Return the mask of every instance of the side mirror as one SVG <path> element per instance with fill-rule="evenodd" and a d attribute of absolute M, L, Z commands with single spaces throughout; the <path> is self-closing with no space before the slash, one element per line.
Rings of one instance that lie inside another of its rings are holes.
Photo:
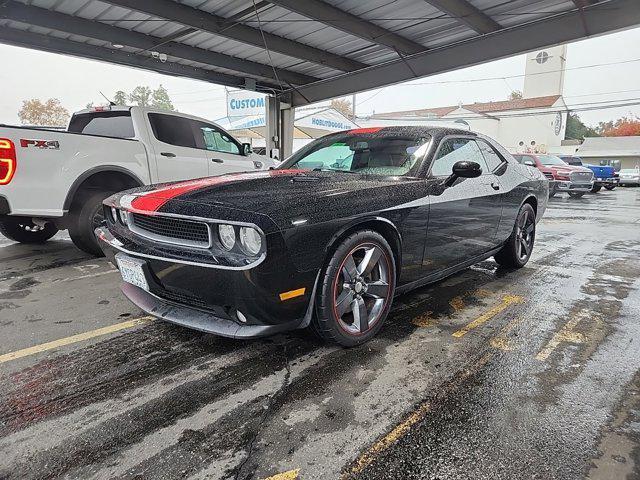
<path fill-rule="evenodd" d="M 534 161 L 530 159 L 528 159 L 523 161 L 523 164 L 527 166 L 536 168 L 536 165 Z"/>
<path fill-rule="evenodd" d="M 252 152 L 252 148 L 250 143 L 243 143 L 242 146 L 241 152 L 243 156 L 249 156 Z"/>
<path fill-rule="evenodd" d="M 477 162 L 469 161 L 458 161 L 453 165 L 452 170 L 452 174 L 447 178 L 445 182 L 445 186 L 449 187 L 453 185 L 458 178 L 474 178 L 478 177 L 482 174 L 482 170 L 481 166 Z"/>

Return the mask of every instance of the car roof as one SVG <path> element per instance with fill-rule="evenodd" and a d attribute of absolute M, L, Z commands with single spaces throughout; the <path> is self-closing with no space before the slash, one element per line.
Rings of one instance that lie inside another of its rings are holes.
<path fill-rule="evenodd" d="M 414 125 L 395 125 L 391 126 L 375 126 L 358 128 L 336 132 L 336 134 L 341 134 L 350 133 L 357 134 L 376 133 L 380 132 L 387 133 L 425 133 L 433 136 L 440 135 L 478 136 L 480 135 L 476 132 L 464 129 L 461 129 L 450 127 L 424 126 Z"/>

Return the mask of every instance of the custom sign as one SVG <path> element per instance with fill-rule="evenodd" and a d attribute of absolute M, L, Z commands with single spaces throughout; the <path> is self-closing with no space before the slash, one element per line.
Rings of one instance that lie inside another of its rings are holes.
<path fill-rule="evenodd" d="M 24 139 L 20 139 L 20 143 L 21 147 L 26 148 L 52 149 L 59 149 L 59 141 L 44 140 Z"/>
<path fill-rule="evenodd" d="M 265 95 L 255 92 L 243 90 L 227 92 L 227 117 L 241 117 L 248 116 L 265 115 L 265 107 L 266 103 L 265 99 Z"/>

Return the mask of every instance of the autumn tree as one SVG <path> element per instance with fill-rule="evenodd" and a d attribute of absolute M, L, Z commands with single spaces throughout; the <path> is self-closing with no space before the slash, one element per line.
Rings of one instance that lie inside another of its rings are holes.
<path fill-rule="evenodd" d="M 640 136 L 640 117 L 625 116 L 613 122 L 601 122 L 599 126 L 602 135 L 608 137 L 631 136 Z"/>
<path fill-rule="evenodd" d="M 167 90 L 160 83 L 159 87 L 152 92 L 152 98 L 151 105 L 156 108 L 172 111 L 176 110 L 175 109 L 170 98 Z"/>
<path fill-rule="evenodd" d="M 137 86 L 129 95 L 129 101 L 132 103 L 142 107 L 146 107 L 151 105 L 152 90 L 148 87 L 144 86 Z"/>
<path fill-rule="evenodd" d="M 43 102 L 39 99 L 24 100 L 21 108 L 18 112 L 18 117 L 23 125 L 56 126 L 66 126 L 70 117 L 68 110 L 61 105 L 59 99 L 55 98 L 51 98 Z"/>
<path fill-rule="evenodd" d="M 330 107 L 336 110 L 346 117 L 352 119 L 353 115 L 352 102 L 346 99 L 335 99 L 331 100 Z"/>

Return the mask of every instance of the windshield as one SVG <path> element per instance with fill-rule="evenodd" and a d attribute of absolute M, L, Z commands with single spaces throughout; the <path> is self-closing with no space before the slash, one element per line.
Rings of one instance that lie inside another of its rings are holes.
<path fill-rule="evenodd" d="M 395 176 L 414 175 L 428 148 L 431 137 L 427 133 L 417 132 L 413 133 L 386 131 L 380 131 L 376 129 L 365 133 L 356 131 L 344 132 L 319 139 L 311 143 L 293 155 L 279 167 L 284 169 L 295 168 L 323 171 L 333 171 L 371 175 Z"/>
<path fill-rule="evenodd" d="M 578 166 L 582 166 L 582 162 L 580 158 L 576 157 L 562 157 L 562 160 L 566 163 L 570 165 Z"/>
<path fill-rule="evenodd" d="M 550 155 L 538 155 L 538 158 L 542 164 L 546 166 L 553 165 L 567 165 L 567 163 L 563 161 L 563 160 L 556 156 Z"/>

